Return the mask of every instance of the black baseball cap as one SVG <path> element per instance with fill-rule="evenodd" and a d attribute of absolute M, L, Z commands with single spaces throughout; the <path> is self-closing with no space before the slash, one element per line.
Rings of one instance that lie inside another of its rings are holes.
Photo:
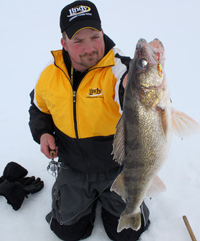
<path fill-rule="evenodd" d="M 93 29 L 97 31 L 101 31 L 101 21 L 96 7 L 92 2 L 88 1 L 74 1 L 74 2 L 64 7 L 61 12 L 60 19 L 60 23 L 61 33 L 66 32 L 67 35 L 69 39 L 72 39 L 76 33 L 83 29 L 88 28 L 89 28 Z"/>

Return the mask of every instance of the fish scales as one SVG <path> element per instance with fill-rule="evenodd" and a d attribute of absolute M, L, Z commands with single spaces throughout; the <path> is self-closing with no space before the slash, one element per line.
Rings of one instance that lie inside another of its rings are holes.
<path fill-rule="evenodd" d="M 160 122 L 160 115 L 155 115 L 154 111 L 147 110 L 141 105 L 139 109 L 136 104 L 136 111 L 133 115 L 137 116 L 138 121 L 134 121 L 134 118 L 130 118 L 131 122 L 126 125 L 125 123 L 126 134 L 126 138 L 127 142 L 126 143 L 125 153 L 129 153 L 124 164 L 124 181 L 130 184 L 125 187 L 127 195 L 131 198 L 131 202 L 127 202 L 126 208 L 128 208 L 128 210 L 130 205 L 132 209 L 131 214 L 138 204 L 138 199 L 142 202 L 144 195 L 143 191 L 145 186 L 149 185 L 149 180 L 153 177 L 154 173 L 160 168 L 161 161 L 164 157 L 163 142 L 166 142 L 166 137 L 162 129 L 162 126 Z M 123 113 L 126 119 L 126 115 L 130 116 L 129 115 L 129 109 L 126 114 L 126 107 Z M 133 146 L 128 143 L 134 143 Z M 140 105 L 140 103 L 137 104 Z"/>
<path fill-rule="evenodd" d="M 165 190 L 165 186 L 158 177 L 157 174 L 167 157 L 171 142 L 173 129 L 177 135 L 181 136 L 193 134 L 200 130 L 199 124 L 185 114 L 174 110 L 171 106 L 170 96 L 165 74 L 164 69 L 164 48 L 161 42 L 157 38 L 149 44 L 144 39 L 140 39 L 137 44 L 134 57 L 130 64 L 128 79 L 124 99 L 123 113 L 117 125 L 113 145 L 113 149 L 114 159 L 121 165 L 123 165 L 123 171 L 116 179 L 111 186 L 111 190 L 119 194 L 126 203 L 126 208 L 120 217 L 117 230 L 119 233 L 124 229 L 132 228 L 134 230 L 138 230 L 141 226 L 141 214 L 140 207 L 145 196 L 153 196 Z"/>
<path fill-rule="evenodd" d="M 123 171 L 124 173 L 124 183 L 129 184 L 124 187 L 126 195 L 126 209 L 124 214 L 130 217 L 132 214 L 132 220 L 135 209 L 138 214 L 139 212 L 139 207 L 143 200 L 145 191 L 148 189 L 151 180 L 156 170 L 160 168 L 160 163 L 164 152 L 162 151 L 163 142 L 166 142 L 166 137 L 163 131 L 163 126 L 160 120 L 160 113 L 156 111 L 157 105 L 162 97 L 163 95 L 162 91 L 155 89 L 147 89 L 147 87 L 152 85 L 152 77 L 158 76 L 156 66 L 152 67 L 152 72 L 146 74 L 144 73 L 137 73 L 137 62 L 135 57 L 131 64 L 129 74 L 129 80 L 135 80 L 133 81 L 128 81 L 124 100 L 123 117 L 123 122 L 124 132 L 122 131 L 118 136 L 116 143 L 119 147 L 123 134 L 125 137 L 124 143 L 125 147 L 125 158 Z M 136 224 L 135 230 L 139 229 L 141 224 L 141 215 L 137 215 L 138 217 L 134 221 Z M 144 56 L 143 46 L 141 46 L 139 54 Z M 144 88 L 137 88 L 141 83 Z M 122 129 L 122 123 L 117 127 Z M 116 152 L 119 158 L 120 154 Z M 121 231 L 120 227 L 117 231 Z"/>

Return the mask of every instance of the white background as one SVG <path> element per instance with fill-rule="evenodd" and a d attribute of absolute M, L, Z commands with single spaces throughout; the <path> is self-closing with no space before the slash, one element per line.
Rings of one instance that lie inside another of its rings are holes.
<path fill-rule="evenodd" d="M 11 0 L 9 1 L 2 1 L 0 9 L 0 45 L 1 49 L 0 68 L 0 81 L 1 85 L 0 98 L 0 148 L 1 152 L 0 161 L 0 176 L 8 162 L 13 161 L 17 162 L 29 170 L 29 176 L 33 175 L 41 177 L 45 184 L 44 190 L 31 196 L 25 200 L 20 210 L 14 211 L 11 206 L 7 204 L 4 197 L 0 197 L 0 239 L 6 241 L 14 240 L 27 241 L 54 241 L 59 240 L 50 230 L 44 216 L 51 210 L 51 188 L 55 179 L 47 173 L 46 168 L 48 161 L 40 152 L 40 147 L 32 139 L 28 125 L 29 117 L 28 112 L 30 100 L 28 95 L 34 87 L 40 72 L 51 58 L 50 50 L 56 50 L 61 48 L 60 41 L 61 35 L 59 25 L 59 18 L 61 9 L 70 2 L 61 0 L 39 0 L 29 1 L 21 0 L 17 1 Z M 200 123 L 199 101 L 200 97 L 200 79 L 199 72 L 200 68 L 199 47 L 200 32 L 199 28 L 200 18 L 200 5 L 198 0 L 154 0 L 150 1 L 120 0 L 95 0 L 94 2 L 99 10 L 104 32 L 114 40 L 117 46 L 127 55 L 133 57 L 136 44 L 139 38 L 144 38 L 148 41 L 158 38 L 163 42 L 166 52 L 166 61 L 165 70 L 170 88 L 173 107 L 188 114 Z M 174 136 L 169 156 L 159 175 L 167 187 L 167 191 L 152 199 L 146 201 L 151 213 L 151 227 L 141 236 L 141 241 L 189 241 L 190 238 L 182 219 L 182 215 L 187 215 L 196 237 L 200 239 L 199 219 L 200 211 L 199 203 L 200 197 L 200 135 L 196 135 L 182 141 Z M 99 208 L 98 208 L 95 226 L 91 237 L 86 240 L 90 241 L 109 240 L 102 225 Z"/>

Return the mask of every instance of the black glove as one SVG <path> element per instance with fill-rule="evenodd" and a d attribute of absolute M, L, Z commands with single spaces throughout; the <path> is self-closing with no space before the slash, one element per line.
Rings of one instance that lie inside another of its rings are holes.
<path fill-rule="evenodd" d="M 21 206 L 23 202 L 26 195 L 25 194 L 21 184 L 16 182 L 10 182 L 6 180 L 5 180 L 1 183 L 0 184 L 0 195 L 4 196 L 7 200 L 7 203 L 11 205 L 13 205 L 12 206 L 14 210 L 18 210 Z"/>
<path fill-rule="evenodd" d="M 35 179 L 35 177 L 33 176 L 31 177 L 26 177 L 19 180 L 17 181 L 21 184 L 26 195 L 27 196 L 29 194 L 33 194 L 41 190 L 44 186 L 44 182 L 39 178 Z"/>
<path fill-rule="evenodd" d="M 13 162 L 10 162 L 10 164 L 9 162 L 4 170 L 3 175 L 0 179 L 0 195 L 3 195 L 7 200 L 8 204 L 12 205 L 12 206 L 14 210 L 18 210 L 21 206 L 23 202 L 25 197 L 29 197 L 26 195 L 35 193 L 39 191 L 43 188 L 44 184 L 39 177 L 36 180 L 34 176 L 30 177 L 24 177 L 28 172 L 28 171 L 18 164 Z"/>
<path fill-rule="evenodd" d="M 12 181 L 12 182 L 24 177 L 28 174 L 28 171 L 27 170 L 17 163 L 13 162 L 9 162 L 6 166 L 4 170 L 3 175 L 1 178 L 6 179 L 10 181 Z"/>

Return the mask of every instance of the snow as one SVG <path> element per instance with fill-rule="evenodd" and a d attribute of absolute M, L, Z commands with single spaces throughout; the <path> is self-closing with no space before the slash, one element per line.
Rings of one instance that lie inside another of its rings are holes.
<path fill-rule="evenodd" d="M 51 58 L 50 50 L 56 50 L 61 48 L 60 41 L 59 17 L 61 9 L 70 1 L 42 0 L 29 1 L 21 0 L 17 1 L 12 0 L 8 1 L 2 1 L 0 10 L 1 48 L 1 57 L 0 61 L 1 71 L 0 117 L 1 151 L 0 172 L 2 172 L 8 162 L 15 161 L 29 170 L 29 176 L 33 175 L 41 177 L 45 184 L 44 190 L 31 196 L 25 200 L 20 210 L 15 211 L 7 203 L 4 197 L 0 197 L 0 238 L 5 241 L 16 240 L 25 241 L 54 241 L 58 240 L 45 221 L 45 215 L 51 210 L 51 188 L 55 179 L 45 170 L 49 160 L 40 153 L 40 147 L 32 139 L 28 125 L 29 94 L 34 87 L 39 73 Z M 199 100 L 200 81 L 199 72 L 199 45 L 200 33 L 199 29 L 200 17 L 199 11 L 200 5 L 199 0 L 170 0 L 166 1 L 162 0 L 143 1 L 121 0 L 109 1 L 101 0 L 94 1 L 99 10 L 104 31 L 108 35 L 114 40 L 117 46 L 126 54 L 133 57 L 135 46 L 139 38 L 144 38 L 148 41 L 158 38 L 163 42 L 166 52 L 166 64 L 165 69 L 171 93 L 174 108 L 184 112 L 200 123 Z M 167 191 L 152 199 L 146 201 L 151 213 L 151 226 L 141 237 L 141 241 L 189 241 L 190 237 L 181 216 L 186 215 L 192 227 L 197 240 L 200 239 L 199 219 L 200 211 L 199 203 L 200 197 L 200 135 L 196 135 L 187 139 L 181 140 L 174 136 L 168 158 L 159 175 L 167 187 Z M 97 210 L 97 217 L 92 235 L 87 241 L 109 240 L 104 230 L 100 216 L 100 206 Z"/>

